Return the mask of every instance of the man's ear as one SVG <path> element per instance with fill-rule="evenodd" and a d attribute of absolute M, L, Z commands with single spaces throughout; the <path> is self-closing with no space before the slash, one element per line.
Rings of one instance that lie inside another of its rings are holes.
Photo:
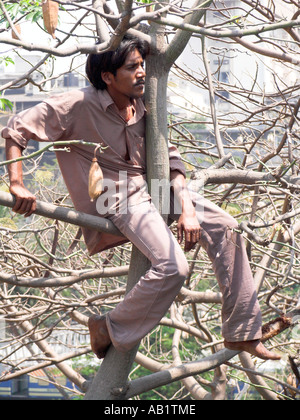
<path fill-rule="evenodd" d="M 114 75 L 110 72 L 101 72 L 101 76 L 103 81 L 105 82 L 107 86 L 111 85 L 112 81 L 112 80 L 114 77 Z"/>

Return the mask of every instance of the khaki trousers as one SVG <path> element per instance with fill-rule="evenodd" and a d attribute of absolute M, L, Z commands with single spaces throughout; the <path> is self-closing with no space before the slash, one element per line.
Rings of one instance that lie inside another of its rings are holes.
<path fill-rule="evenodd" d="M 175 237 L 152 203 L 146 202 L 136 205 L 128 214 L 117 214 L 109 217 L 118 228 L 151 262 L 151 267 L 132 290 L 125 297 L 107 316 L 107 325 L 113 345 L 119 352 L 125 352 L 131 349 L 158 324 L 169 308 L 181 289 L 188 274 L 189 268 L 184 254 Z M 196 209 L 197 216 L 202 228 L 201 245 L 206 251 L 210 259 L 223 296 L 222 313 L 222 333 L 225 339 L 230 342 L 254 340 L 261 338 L 261 330 L 262 320 L 256 292 L 244 242 L 241 235 L 232 230 L 239 225 L 232 217 L 213 203 L 197 194 L 191 193 Z M 174 219 L 178 219 L 179 215 L 171 214 Z"/>

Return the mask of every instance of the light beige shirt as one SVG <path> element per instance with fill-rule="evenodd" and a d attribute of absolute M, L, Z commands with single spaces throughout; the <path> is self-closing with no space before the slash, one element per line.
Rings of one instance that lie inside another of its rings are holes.
<path fill-rule="evenodd" d="M 83 145 L 72 145 L 69 152 L 56 151 L 59 165 L 67 187 L 76 210 L 97 216 L 105 216 L 114 211 L 118 211 L 127 203 L 134 205 L 151 199 L 147 191 L 146 177 L 145 118 L 145 108 L 142 99 L 134 101 L 134 116 L 128 123 L 124 120 L 114 102 L 106 90 L 100 92 L 91 86 L 81 90 L 77 90 L 52 97 L 32 108 L 12 117 L 1 133 L 3 138 L 12 140 L 25 149 L 29 140 L 48 142 L 76 140 L 82 140 L 86 142 L 101 143 L 105 148 L 102 153 L 97 153 L 98 161 L 103 171 L 104 179 L 111 192 L 107 212 L 96 201 L 91 202 L 88 192 L 88 179 L 89 171 L 94 152 L 94 147 Z M 83 235 L 90 255 L 126 242 L 123 238 L 83 228 Z M 169 148 L 170 166 L 171 170 L 177 170 L 185 175 L 185 169 L 179 153 L 176 147 L 170 144 Z M 128 151 L 129 160 L 125 159 Z"/>

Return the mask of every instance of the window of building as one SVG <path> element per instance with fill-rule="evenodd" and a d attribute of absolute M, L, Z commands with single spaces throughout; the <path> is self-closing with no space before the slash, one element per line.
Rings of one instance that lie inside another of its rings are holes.
<path fill-rule="evenodd" d="M 29 383 L 28 382 L 28 376 L 26 375 L 24 375 L 20 377 L 12 380 L 12 385 L 11 394 L 14 396 L 28 396 Z"/>

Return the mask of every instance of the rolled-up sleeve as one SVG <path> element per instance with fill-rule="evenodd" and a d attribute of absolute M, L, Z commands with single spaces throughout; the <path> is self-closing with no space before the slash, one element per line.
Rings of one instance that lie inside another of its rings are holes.
<path fill-rule="evenodd" d="M 10 139 L 20 146 L 24 150 L 27 146 L 29 140 L 34 140 L 42 142 L 54 142 L 62 138 L 67 126 L 67 104 L 60 104 L 58 99 L 49 99 L 49 100 L 41 103 L 10 118 L 7 127 L 4 127 L 1 132 L 1 136 L 5 139 Z"/>
<path fill-rule="evenodd" d="M 176 171 L 180 172 L 186 179 L 186 172 L 184 164 L 182 161 L 181 156 L 176 146 L 172 145 L 169 141 L 169 155 L 170 167 L 170 171 Z"/>

